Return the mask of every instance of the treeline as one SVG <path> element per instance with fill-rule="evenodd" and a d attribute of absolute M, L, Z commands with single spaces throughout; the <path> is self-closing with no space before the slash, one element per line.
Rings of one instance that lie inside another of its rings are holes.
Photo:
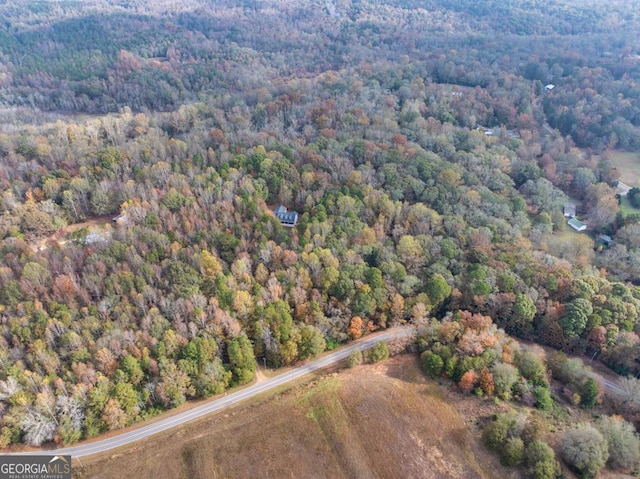
<path fill-rule="evenodd" d="M 208 93 L 223 91 L 256 102 L 246 93 L 298 78 L 360 65 L 359 70 L 383 73 L 403 69 L 403 75 L 381 76 L 380 84 L 394 92 L 405 84 L 405 78 L 485 89 L 492 97 L 518 100 L 475 121 L 487 126 L 517 126 L 517 115 L 531 115 L 539 122 L 547 115 L 551 126 L 572 137 L 576 144 L 600 151 L 608 147 L 635 148 L 640 144 L 639 90 L 633 80 L 640 70 L 640 59 L 632 41 L 637 34 L 636 2 L 553 2 L 477 2 L 472 6 L 456 1 L 400 6 L 391 3 L 352 2 L 323 4 L 312 2 L 280 3 L 274 10 L 269 2 L 217 3 L 215 10 L 204 2 L 185 4 L 182 10 L 130 4 L 103 5 L 101 13 L 82 14 L 82 7 L 58 6 L 61 21 L 51 21 L 51 6 L 43 2 L 40 9 L 27 9 L 7 3 L 1 10 L 8 20 L 0 28 L 0 100 L 4 105 L 37 107 L 46 110 L 97 113 L 115 112 L 126 106 L 136 111 L 173 110 Z M 545 109 L 536 108 L 545 85 L 551 83 L 558 87 L 541 102 Z"/>

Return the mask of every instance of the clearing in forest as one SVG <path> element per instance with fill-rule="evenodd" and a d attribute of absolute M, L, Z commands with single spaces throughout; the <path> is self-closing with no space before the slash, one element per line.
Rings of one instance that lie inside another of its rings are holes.
<path fill-rule="evenodd" d="M 612 166 L 618 169 L 620 173 L 620 181 L 621 181 L 633 187 L 640 187 L 640 152 L 629 152 L 612 150 L 607 152 L 611 160 Z"/>
<path fill-rule="evenodd" d="M 353 477 L 460 478 L 502 478 L 517 477 L 479 444 L 473 420 L 457 409 L 464 401 L 453 400 L 446 389 L 425 378 L 418 368 L 416 356 L 402 355 L 376 365 L 361 366 L 338 373 L 325 373 L 297 383 L 295 387 L 267 394 L 254 400 L 109 454 L 85 459 L 76 467 L 77 477 L 121 478 L 126 477 L 163 479 L 183 477 L 234 478 L 258 477 L 343 478 Z"/>

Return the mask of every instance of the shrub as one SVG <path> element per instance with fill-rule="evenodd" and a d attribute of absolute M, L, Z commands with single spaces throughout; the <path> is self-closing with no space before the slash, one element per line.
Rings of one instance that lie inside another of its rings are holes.
<path fill-rule="evenodd" d="M 611 468 L 621 470 L 634 470 L 640 463 L 640 440 L 636 434 L 634 426 L 630 423 L 618 416 L 605 416 L 596 425 L 597 429 L 601 432 L 608 444 L 609 458 L 607 463 Z"/>
<path fill-rule="evenodd" d="M 535 354 L 530 352 L 525 352 L 519 357 L 518 366 L 523 376 L 534 385 L 541 386 L 547 386 L 548 384 L 545 364 L 543 360 Z"/>
<path fill-rule="evenodd" d="M 510 399 L 512 388 L 518 377 L 518 370 L 513 365 L 505 363 L 496 363 L 492 369 L 495 394 L 504 399 Z"/>
<path fill-rule="evenodd" d="M 427 374 L 432 377 L 437 377 L 441 375 L 444 369 L 444 361 L 440 356 L 429 351 L 425 351 L 421 356 L 421 364 L 423 371 Z"/>
<path fill-rule="evenodd" d="M 562 456 L 569 466 L 574 468 L 586 477 L 595 477 L 600 470 L 606 463 L 609 457 L 608 443 L 602 434 L 592 426 L 588 424 L 582 424 L 572 429 L 565 431 L 561 439 L 561 450 Z"/>
<path fill-rule="evenodd" d="M 547 365 L 553 377 L 563 382 L 567 382 L 567 378 L 563 376 L 564 370 L 564 365 L 568 360 L 567 355 L 563 353 L 558 351 L 553 351 L 547 354 Z"/>
<path fill-rule="evenodd" d="M 580 385 L 579 391 L 582 405 L 587 408 L 595 406 L 599 393 L 599 388 L 597 383 L 593 378 L 589 378 Z"/>
<path fill-rule="evenodd" d="M 558 463 L 555 459 L 555 455 L 553 449 L 545 443 L 539 440 L 535 440 L 527 445 L 524 455 L 528 473 L 534 479 L 553 479 L 559 476 L 560 471 L 560 467 Z"/>
<path fill-rule="evenodd" d="M 513 414 L 505 414 L 497 415 L 492 423 L 487 426 L 483 433 L 483 440 L 486 446 L 490 449 L 496 451 L 502 450 L 504 444 L 507 439 L 513 437 L 519 437 L 523 431 L 524 425 L 524 416 L 519 415 L 511 413 Z"/>
<path fill-rule="evenodd" d="M 381 361 L 387 359 L 389 356 L 389 351 L 387 343 L 384 340 L 375 344 L 372 348 L 367 351 L 366 356 L 368 362 L 373 363 Z"/>
<path fill-rule="evenodd" d="M 502 456 L 501 461 L 504 465 L 509 466 L 516 466 L 520 465 L 523 461 L 524 453 L 524 443 L 522 439 L 518 437 L 512 437 L 507 439 L 502 452 Z"/>
<path fill-rule="evenodd" d="M 347 365 L 349 368 L 353 368 L 363 363 L 363 355 L 361 351 L 359 350 L 355 350 L 350 353 L 350 354 L 347 359 Z"/>
<path fill-rule="evenodd" d="M 586 378 L 588 374 L 587 369 L 584 365 L 581 359 L 577 358 L 569 358 L 562 367 L 561 375 L 565 382 L 568 383 L 580 383 Z"/>
<path fill-rule="evenodd" d="M 540 418 L 537 414 L 532 414 L 528 419 L 524 427 L 522 432 L 521 437 L 526 444 L 529 444 L 541 438 L 544 431 L 547 430 L 547 425 L 544 420 Z"/>
<path fill-rule="evenodd" d="M 483 441 L 490 450 L 499 451 L 507 437 L 510 427 L 509 421 L 501 420 L 503 416 L 498 416 L 490 425 L 486 427 L 483 433 Z"/>
<path fill-rule="evenodd" d="M 620 378 L 618 382 L 620 389 L 620 395 L 623 403 L 633 411 L 640 409 L 640 380 L 632 376 L 628 377 Z"/>
<path fill-rule="evenodd" d="M 545 387 L 536 387 L 533 392 L 535 400 L 535 404 L 536 408 L 543 410 L 550 410 L 553 404 L 553 401 L 551 397 L 549 389 Z"/>

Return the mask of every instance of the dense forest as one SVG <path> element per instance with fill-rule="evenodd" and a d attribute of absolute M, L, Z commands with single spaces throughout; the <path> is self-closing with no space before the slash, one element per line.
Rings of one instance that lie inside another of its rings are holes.
<path fill-rule="evenodd" d="M 449 365 L 449 376 L 487 382 L 496 363 L 515 363 L 503 332 L 576 354 L 587 353 L 622 373 L 637 373 L 640 354 L 640 211 L 621 211 L 614 187 L 619 176 L 607 151 L 640 148 L 640 29 L 638 1 L 601 2 L 431 1 L 249 2 L 193 0 L 178 8 L 161 2 L 4 2 L 0 7 L 0 182 L 0 444 L 68 443 L 131 424 L 191 398 L 208 396 L 253 379 L 256 357 L 274 367 L 287 366 L 375 330 L 409 322 L 423 326 L 422 349 L 446 350 L 440 373 L 454 350 L 461 359 Z M 569 232 L 562 209 L 570 197 L 588 220 L 591 235 Z M 271 211 L 279 204 L 299 213 L 297 226 L 285 228 Z M 603 232 L 614 238 L 610 247 L 595 248 L 593 237 Z"/>

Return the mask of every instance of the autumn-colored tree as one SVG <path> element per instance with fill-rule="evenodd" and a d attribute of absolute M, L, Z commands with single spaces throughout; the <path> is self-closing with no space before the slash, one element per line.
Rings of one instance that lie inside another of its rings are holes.
<path fill-rule="evenodd" d="M 354 316 L 351 320 L 347 333 L 348 333 L 350 338 L 355 340 L 361 337 L 363 332 L 363 326 L 364 326 L 362 318 L 358 316 Z"/>
<path fill-rule="evenodd" d="M 117 368 L 118 364 L 113 354 L 108 348 L 102 348 L 96 352 L 95 359 L 96 360 L 98 369 L 104 373 L 108 376 L 113 374 Z"/>
<path fill-rule="evenodd" d="M 480 371 L 478 379 L 479 385 L 482 389 L 487 395 L 492 396 L 495 390 L 495 386 L 494 382 L 493 375 L 489 369 L 485 367 Z"/>
<path fill-rule="evenodd" d="M 113 430 L 118 429 L 124 427 L 127 423 L 127 416 L 116 399 L 109 399 L 106 404 L 103 411 L 102 415 L 102 419 L 106 425 L 108 430 Z"/>
<path fill-rule="evenodd" d="M 477 380 L 477 375 L 473 370 L 469 370 L 463 374 L 458 384 L 458 385 L 462 391 L 467 393 L 471 392 L 474 388 L 476 384 Z"/>

